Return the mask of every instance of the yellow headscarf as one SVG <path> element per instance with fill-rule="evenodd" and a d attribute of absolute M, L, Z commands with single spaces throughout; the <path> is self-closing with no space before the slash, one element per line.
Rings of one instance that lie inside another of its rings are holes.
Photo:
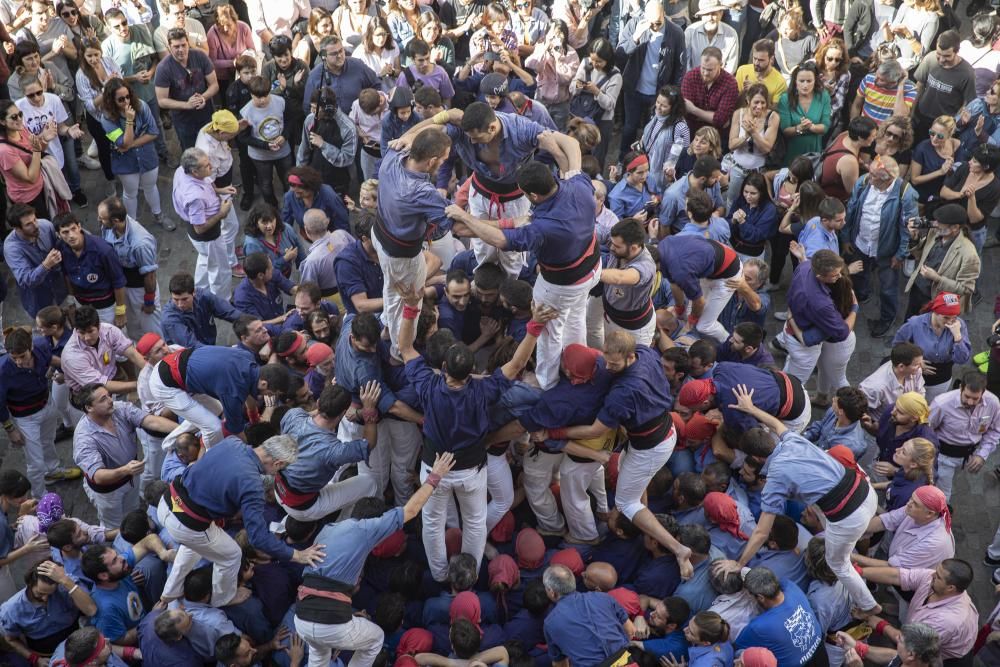
<path fill-rule="evenodd" d="M 905 392 L 896 400 L 896 406 L 902 413 L 916 418 L 919 424 L 927 423 L 929 412 L 929 408 L 924 396 L 916 392 Z"/>
<path fill-rule="evenodd" d="M 211 123 L 207 126 L 207 130 L 211 131 L 230 132 L 239 132 L 239 125 L 238 121 L 233 113 L 227 110 L 220 110 L 213 113 Z"/>

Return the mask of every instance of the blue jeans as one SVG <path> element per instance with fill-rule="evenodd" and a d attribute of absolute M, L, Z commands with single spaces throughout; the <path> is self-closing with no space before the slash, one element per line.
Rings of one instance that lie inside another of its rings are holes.
<path fill-rule="evenodd" d="M 898 308 L 899 269 L 892 269 L 891 264 L 891 258 L 879 259 L 861 254 L 852 257 L 847 261 L 855 261 L 859 259 L 863 262 L 863 270 L 852 277 L 855 291 L 859 302 L 869 298 L 872 289 L 871 280 L 872 274 L 877 273 L 879 285 L 880 307 L 880 321 L 884 323 L 894 323 Z"/>
<path fill-rule="evenodd" d="M 624 96 L 624 120 L 619 157 L 619 162 L 623 159 L 625 154 L 631 150 L 631 145 L 635 140 L 638 133 L 643 126 L 643 122 L 655 102 L 656 96 L 643 94 L 626 88 Z"/>
<path fill-rule="evenodd" d="M 978 255 L 981 262 L 984 245 L 988 234 L 988 228 L 985 223 L 981 228 L 974 230 L 969 230 L 969 235 L 974 244 Z M 977 278 L 976 285 L 976 291 L 980 290 L 981 273 L 980 271 L 980 277 Z"/>
<path fill-rule="evenodd" d="M 151 99 L 145 100 L 157 124 L 159 132 L 155 141 L 156 150 L 158 155 L 161 160 L 166 160 L 168 156 L 168 152 L 164 136 L 164 130 L 160 114 L 160 110 L 157 99 L 154 95 Z"/>
<path fill-rule="evenodd" d="M 75 149 L 75 140 L 67 135 L 59 138 L 63 149 L 64 159 L 63 173 L 71 192 L 75 194 L 80 191 L 81 185 L 79 167 Z"/>

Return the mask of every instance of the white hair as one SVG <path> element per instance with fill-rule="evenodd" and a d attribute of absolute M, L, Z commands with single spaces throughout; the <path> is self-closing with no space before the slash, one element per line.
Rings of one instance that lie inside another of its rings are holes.
<path fill-rule="evenodd" d="M 280 434 L 267 439 L 260 445 L 264 450 L 275 462 L 284 463 L 289 466 L 297 460 L 297 442 L 292 436 L 284 434 Z"/>

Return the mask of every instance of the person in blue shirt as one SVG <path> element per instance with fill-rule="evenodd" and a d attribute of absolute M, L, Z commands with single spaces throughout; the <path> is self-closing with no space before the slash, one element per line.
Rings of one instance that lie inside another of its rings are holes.
<path fill-rule="evenodd" d="M 74 665 L 100 665 L 106 667 L 127 667 L 128 663 L 121 657 L 126 649 L 111 643 L 97 627 L 83 627 L 76 630 L 60 644 L 50 658 L 49 664 L 58 667 L 68 667 Z"/>
<path fill-rule="evenodd" d="M 817 216 L 807 221 L 797 237 L 798 245 L 802 247 L 806 259 L 810 259 L 818 250 L 827 249 L 840 255 L 840 244 L 838 234 L 846 222 L 846 209 L 842 201 L 832 197 L 824 197 L 819 204 Z"/>
<path fill-rule="evenodd" d="M 731 234 L 729 222 L 721 217 L 714 215 L 715 211 L 714 203 L 708 193 L 701 191 L 689 191 L 686 202 L 686 210 L 688 221 L 677 234 L 700 236 L 727 245 L 731 245 L 730 240 Z"/>
<path fill-rule="evenodd" d="M 273 336 L 281 332 L 282 326 L 289 314 L 285 307 L 283 294 L 294 296 L 297 290 L 296 286 L 280 272 L 276 271 L 272 261 L 264 252 L 254 252 L 247 255 L 244 261 L 245 276 L 233 293 L 233 305 L 242 312 L 260 318 Z"/>
<path fill-rule="evenodd" d="M 305 212 L 310 209 L 318 209 L 325 212 L 329 221 L 329 232 L 339 229 L 350 232 L 350 215 L 343 200 L 329 184 L 323 183 L 320 173 L 311 167 L 303 165 L 290 168 L 288 172 L 288 191 L 284 194 L 281 213 L 281 220 L 284 224 L 300 231 L 304 231 L 303 220 Z"/>
<path fill-rule="evenodd" d="M 765 330 L 759 325 L 753 322 L 741 322 L 734 327 L 729 338 L 718 347 L 716 359 L 720 362 L 728 362 L 741 363 L 759 367 L 775 367 L 775 359 L 764 343 Z"/>
<path fill-rule="evenodd" d="M 691 618 L 684 630 L 684 636 L 688 643 L 688 667 L 733 667 L 734 650 L 730 642 L 730 626 L 718 613 L 711 611 L 702 611 Z M 680 661 L 667 659 L 663 667 L 680 667 Z"/>
<path fill-rule="evenodd" d="M 642 564 L 630 588 L 640 594 L 658 599 L 663 599 L 672 595 L 680 582 L 680 575 L 676 558 L 658 542 L 649 536 L 644 534 L 642 540 L 648 556 Z M 670 534 L 676 534 L 679 524 L 668 515 L 656 515 L 657 519 Z"/>
<path fill-rule="evenodd" d="M 566 566 L 554 565 L 546 569 L 543 577 L 546 593 L 554 605 L 545 620 L 543 628 L 549 656 L 554 663 L 578 665 L 599 665 L 610 659 L 609 665 L 625 653 L 635 628 L 625 611 L 611 596 L 603 592 L 577 592 L 576 578 Z"/>
<path fill-rule="evenodd" d="M 63 271 L 72 294 L 80 304 L 92 306 L 98 310 L 101 321 L 124 329 L 127 323 L 125 290 L 126 280 L 122 265 L 113 248 L 104 240 L 85 231 L 77 218 L 71 212 L 56 215 L 54 226 L 59 239 L 54 246 L 61 254 Z"/>
<path fill-rule="evenodd" d="M 863 392 L 855 387 L 841 387 L 832 400 L 832 404 L 822 419 L 814 421 L 803 432 L 803 436 L 821 448 L 827 450 L 836 445 L 845 445 L 852 451 L 856 460 L 860 460 L 867 449 L 867 441 L 860 420 L 868 411 L 867 399 Z"/>
<path fill-rule="evenodd" d="M 168 344 L 179 345 L 186 348 L 195 348 L 208 345 L 215 345 L 217 337 L 215 317 L 230 322 L 235 322 L 242 314 L 227 301 L 220 298 L 207 289 L 196 289 L 194 278 L 190 273 L 180 272 L 171 277 L 168 287 L 172 300 L 164 307 L 162 324 L 164 339 Z"/>
<path fill-rule="evenodd" d="M 752 619 L 736 638 L 733 644 L 736 650 L 758 647 L 769 649 L 777 659 L 777 665 L 824 665 L 828 664 L 823 644 L 824 638 L 821 628 L 804 592 L 794 583 L 788 580 L 779 580 L 767 567 L 752 568 L 744 578 L 744 588 L 753 596 L 764 611 Z"/>
<path fill-rule="evenodd" d="M 191 615 L 183 609 L 169 610 L 160 610 L 154 609 L 143 618 L 138 627 L 138 642 L 144 660 L 161 667 L 185 667 L 196 664 L 199 660 L 185 635 L 191 629 L 192 623 Z"/>
<path fill-rule="evenodd" d="M 158 259 L 158 248 L 156 238 L 134 219 L 128 216 L 124 204 L 115 196 L 101 202 L 97 209 L 97 215 L 102 227 L 102 237 L 115 251 L 125 275 L 125 292 L 127 304 L 127 327 L 136 337 L 150 331 L 161 334 L 161 317 L 160 296 L 157 279 Z"/>
<path fill-rule="evenodd" d="M 278 540 L 270 531 L 264 512 L 263 474 L 273 475 L 294 462 L 297 456 L 297 446 L 293 438 L 279 434 L 252 448 L 238 438 L 230 437 L 208 449 L 196 465 L 190 466 L 170 484 L 170 493 L 159 502 L 157 518 L 179 545 L 161 601 L 168 602 L 180 598 L 184 580 L 202 557 L 214 563 L 212 605 L 217 606 L 242 603 L 248 596 L 249 590 L 237 591 L 237 581 L 242 555 L 240 547 L 214 521 L 218 519 L 230 519 L 241 512 L 251 545 L 276 559 L 309 565 L 318 562 L 324 553 L 324 545 L 316 544 L 299 551 Z"/>
<path fill-rule="evenodd" d="M 639 642 L 641 647 L 658 658 L 683 662 L 687 657 L 689 648 L 684 629 L 691 615 L 690 607 L 684 599 L 676 596 L 658 600 L 642 596 L 639 603 L 647 615 L 637 615 L 634 622 L 637 629 L 648 629 L 650 636 L 646 639 Z"/>
<path fill-rule="evenodd" d="M 266 203 L 257 203 L 248 214 L 244 238 L 244 251 L 247 256 L 256 252 L 262 252 L 270 258 L 276 270 L 288 279 L 291 275 L 293 268 L 298 266 L 305 257 L 307 248 L 293 227 L 282 221 L 276 208 Z"/>
<path fill-rule="evenodd" d="M 927 312 L 909 318 L 897 331 L 893 339 L 892 346 L 906 341 L 917 345 L 923 350 L 925 365 L 924 375 L 926 401 L 931 403 L 935 397 L 951 389 L 952 370 L 954 366 L 967 364 L 972 354 L 967 322 L 959 316 L 961 312 L 961 297 L 952 292 L 937 292 L 934 298 L 925 308 Z"/>
<path fill-rule="evenodd" d="M 446 478 L 423 512 L 424 544 L 432 575 L 436 581 L 443 581 L 447 573 L 445 530 L 449 499 L 454 491 L 463 514 L 463 551 L 481 561 L 486 543 L 486 449 L 482 443 L 490 429 L 489 410 L 523 370 L 534 348 L 539 334 L 557 315 L 553 309 L 540 305 L 536 307 L 526 336 L 516 350 L 511 360 L 486 378 L 470 378 L 473 367 L 473 355 L 467 346 L 458 342 L 447 350 L 441 375 L 435 373 L 413 346 L 421 292 L 417 290 L 406 295 L 403 320 L 398 339 L 407 377 L 419 396 L 424 410 L 423 434 L 425 442 L 422 453 L 424 476 L 436 452 L 452 451 L 456 456 L 455 471 Z"/>
<path fill-rule="evenodd" d="M 4 259 L 15 279 L 22 307 L 33 319 L 42 308 L 51 305 L 59 305 L 65 300 L 67 289 L 61 266 L 62 258 L 61 252 L 55 247 L 58 238 L 51 222 L 37 218 L 33 208 L 24 204 L 12 204 L 5 219 L 13 231 L 4 239 L 3 248 Z"/>
<path fill-rule="evenodd" d="M 680 581 L 673 595 L 684 598 L 693 614 L 711 607 L 717 594 L 710 584 L 711 563 L 723 557 L 723 553 L 712 545 L 708 531 L 702 525 L 690 524 L 680 526 L 677 533 L 677 538 L 681 544 L 690 549 L 691 553 L 692 574 L 690 578 Z"/>
<path fill-rule="evenodd" d="M 625 171 L 624 175 L 611 190 L 607 196 L 607 205 L 620 219 L 630 217 L 644 223 L 649 222 L 654 217 L 659 206 L 659 199 L 648 187 L 646 183 L 650 170 L 648 156 L 638 151 L 630 151 L 625 157 L 623 162 Z"/>
<path fill-rule="evenodd" d="M 798 529 L 795 521 L 786 515 L 780 515 L 775 517 L 765 549 L 760 550 L 749 563 L 749 567 L 765 567 L 770 570 L 781 580 L 788 579 L 804 590 L 808 587 L 809 577 L 804 560 L 797 550 L 798 538 Z"/>
<path fill-rule="evenodd" d="M 295 286 L 294 293 L 294 309 L 288 312 L 288 316 L 281 328 L 282 332 L 291 330 L 300 331 L 305 331 L 307 321 L 312 313 L 322 310 L 339 328 L 340 311 L 335 303 L 324 299 L 320 286 L 316 283 L 311 281 L 304 281 Z"/>
<path fill-rule="evenodd" d="M 339 291 L 346 313 L 381 312 L 383 305 L 384 277 L 372 239 L 372 228 L 375 216 L 363 214 L 355 225 L 356 241 L 337 254 L 333 265 Z"/>
<path fill-rule="evenodd" d="M 370 664 L 382 648 L 384 632 L 370 621 L 353 613 L 350 596 L 360 578 L 368 556 L 376 546 L 419 514 L 455 463 L 455 457 L 449 452 L 437 453 L 420 487 L 403 506 L 386 511 L 383 500 L 374 497 L 362 499 L 356 503 L 349 519 L 327 524 L 316 537 L 317 542 L 328 545 L 326 553 L 305 568 L 295 614 L 295 628 L 309 646 L 311 662 L 328 665 L 332 652 L 344 649 L 354 650 L 355 660 Z"/>
<path fill-rule="evenodd" d="M 690 172 L 669 186 L 665 192 L 661 201 L 657 218 L 664 229 L 670 228 L 675 232 L 683 228 L 689 219 L 687 213 L 687 198 L 690 191 L 703 191 L 709 194 L 715 206 L 716 214 L 722 216 L 725 212 L 725 204 L 721 194 L 720 180 L 722 175 L 720 162 L 713 155 L 704 155 L 696 160 Z"/>
<path fill-rule="evenodd" d="M 121 645 L 137 645 L 137 627 L 145 611 L 139 591 L 130 576 L 136 561 L 132 553 L 120 554 L 108 545 L 93 545 L 83 553 L 82 562 L 83 574 L 95 583 L 91 594 L 98 610 L 93 619 L 94 625 L 112 642 Z"/>

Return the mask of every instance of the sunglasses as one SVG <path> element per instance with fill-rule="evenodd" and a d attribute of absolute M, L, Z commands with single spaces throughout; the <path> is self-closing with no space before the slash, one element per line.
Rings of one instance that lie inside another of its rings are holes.
<path fill-rule="evenodd" d="M 129 101 L 130 97 L 128 96 L 120 96 L 115 98 L 115 101 L 119 103 Z"/>
<path fill-rule="evenodd" d="M 936 138 L 940 140 L 943 140 L 947 138 L 947 135 L 938 132 L 930 131 L 929 133 L 929 137 L 932 138 Z"/>
<path fill-rule="evenodd" d="M 33 99 L 37 97 L 40 97 L 44 95 L 44 91 L 34 91 L 36 92 L 26 93 L 26 97 Z"/>
<path fill-rule="evenodd" d="M 78 10 L 75 9 L 71 9 L 60 12 L 60 17 L 66 18 L 78 15 Z"/>
<path fill-rule="evenodd" d="M 7 117 L 7 120 L 12 121 L 19 120 L 23 118 L 23 113 L 19 112 L 16 113 L 11 115 Z"/>

